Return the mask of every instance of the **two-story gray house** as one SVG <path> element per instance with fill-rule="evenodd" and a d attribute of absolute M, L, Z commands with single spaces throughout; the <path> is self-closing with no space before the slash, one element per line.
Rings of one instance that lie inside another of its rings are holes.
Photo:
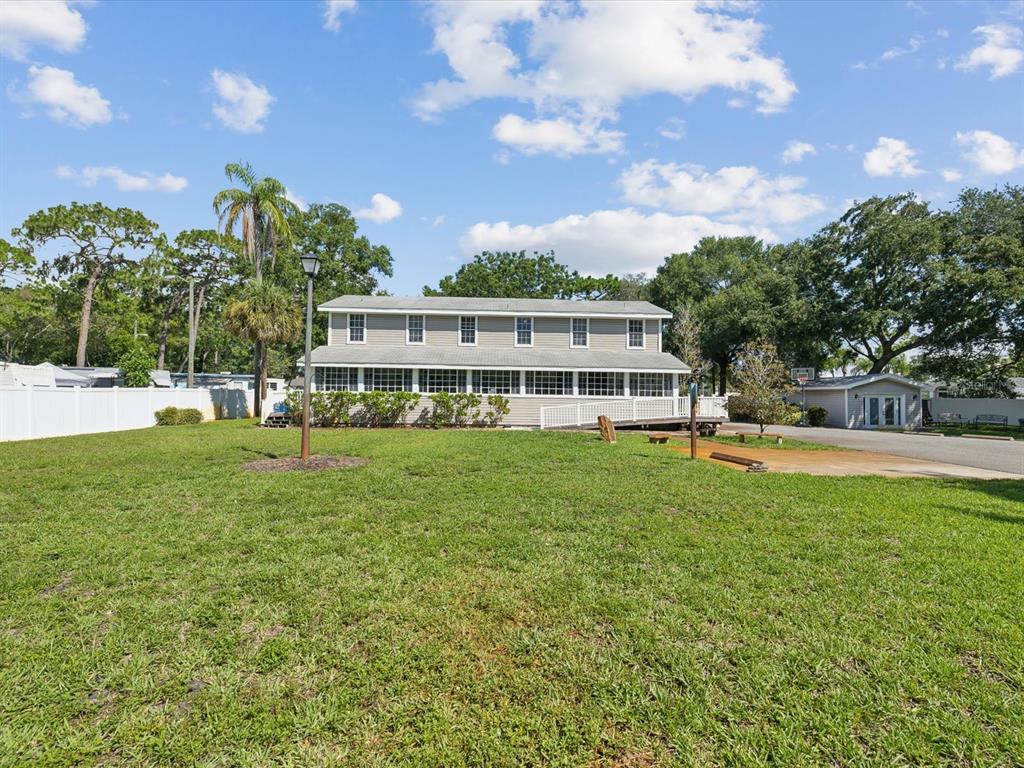
<path fill-rule="evenodd" d="M 327 344 L 312 351 L 315 390 L 402 390 L 422 393 L 424 399 L 410 417 L 413 422 L 431 409 L 430 394 L 440 392 L 470 392 L 508 396 L 511 410 L 504 423 L 513 426 L 542 426 L 542 409 L 548 409 L 550 427 L 553 407 L 599 402 L 644 400 L 642 408 L 652 409 L 654 398 L 675 404 L 679 401 L 679 375 L 690 371 L 683 362 L 662 350 L 662 329 L 672 314 L 647 302 L 373 296 L 345 295 L 322 304 L 318 310 L 330 314 Z"/>

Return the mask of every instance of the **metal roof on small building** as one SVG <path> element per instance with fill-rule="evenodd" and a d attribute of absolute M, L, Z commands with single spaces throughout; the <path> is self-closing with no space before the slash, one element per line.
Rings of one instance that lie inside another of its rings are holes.
<path fill-rule="evenodd" d="M 824 378 L 813 381 L 808 381 L 805 385 L 805 389 L 850 389 L 880 381 L 889 380 L 914 388 L 924 388 L 922 384 L 894 374 L 876 373 Z"/>
<path fill-rule="evenodd" d="M 401 313 L 446 314 L 470 313 L 481 314 L 588 316 L 619 316 L 624 317 L 671 318 L 671 313 L 646 301 L 596 301 L 553 299 L 531 299 L 452 297 L 412 297 L 343 295 L 322 304 L 317 308 L 322 311 L 369 311 Z"/>
<path fill-rule="evenodd" d="M 355 345 L 321 346 L 312 351 L 311 361 L 315 365 L 386 367 L 515 369 L 658 371 L 687 374 L 691 368 L 669 353 L 626 351 L 617 352 L 582 350 L 538 350 L 527 348 L 458 347 L 448 348 L 413 346 Z"/>

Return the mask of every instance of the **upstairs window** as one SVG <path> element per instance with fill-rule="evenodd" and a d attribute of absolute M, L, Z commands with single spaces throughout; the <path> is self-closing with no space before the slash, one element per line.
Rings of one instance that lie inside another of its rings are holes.
<path fill-rule="evenodd" d="M 424 344 L 424 334 L 425 324 L 423 315 L 407 315 L 407 344 Z"/>
<path fill-rule="evenodd" d="M 533 317 L 518 317 L 516 320 L 516 329 L 515 346 L 533 346 Z"/>
<path fill-rule="evenodd" d="M 631 349 L 643 349 L 645 346 L 645 337 L 644 320 L 640 319 L 629 319 L 627 322 L 627 347 Z"/>
<path fill-rule="evenodd" d="M 571 322 L 571 347 L 581 347 L 585 348 L 589 346 L 589 319 L 585 318 L 573 318 Z"/>
<path fill-rule="evenodd" d="M 474 316 L 462 316 L 460 319 L 460 328 L 459 345 L 476 345 L 477 341 L 477 318 Z"/>
<path fill-rule="evenodd" d="M 365 314 L 350 314 L 348 317 L 348 343 L 365 343 L 365 336 L 366 318 Z"/>

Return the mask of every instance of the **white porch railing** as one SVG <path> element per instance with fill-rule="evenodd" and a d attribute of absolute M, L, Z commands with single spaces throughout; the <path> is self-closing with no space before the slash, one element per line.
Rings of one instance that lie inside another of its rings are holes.
<path fill-rule="evenodd" d="M 647 419 L 656 420 L 672 418 L 689 418 L 690 412 L 689 397 L 673 398 L 624 398 L 615 400 L 577 403 L 540 408 L 540 425 L 542 429 L 563 427 L 596 425 L 598 416 L 606 415 L 614 422 L 642 422 Z M 727 397 L 699 397 L 698 416 L 713 419 L 727 419 Z"/>

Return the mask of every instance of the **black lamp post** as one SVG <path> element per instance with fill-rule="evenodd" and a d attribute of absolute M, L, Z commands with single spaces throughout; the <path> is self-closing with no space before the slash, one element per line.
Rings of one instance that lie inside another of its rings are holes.
<path fill-rule="evenodd" d="M 311 370 L 312 314 L 313 292 L 313 281 L 319 270 L 320 264 L 320 258 L 315 254 L 305 254 L 299 258 L 307 278 L 306 329 L 303 385 L 303 414 L 300 459 L 305 460 L 309 459 L 310 436 L 310 404 Z"/>

